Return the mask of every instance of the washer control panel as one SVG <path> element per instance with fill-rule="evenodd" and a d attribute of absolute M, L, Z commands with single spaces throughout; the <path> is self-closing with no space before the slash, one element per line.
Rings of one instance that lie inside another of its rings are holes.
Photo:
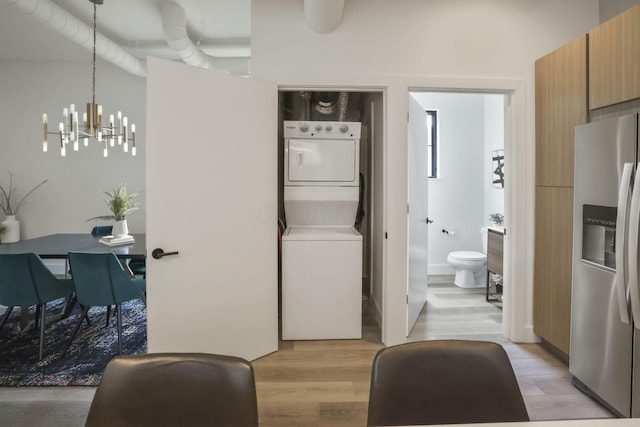
<path fill-rule="evenodd" d="M 357 122 L 340 122 L 318 121 L 284 121 L 284 138 L 313 138 L 336 139 L 342 139 L 349 138 L 360 139 L 361 131 L 361 123 Z"/>

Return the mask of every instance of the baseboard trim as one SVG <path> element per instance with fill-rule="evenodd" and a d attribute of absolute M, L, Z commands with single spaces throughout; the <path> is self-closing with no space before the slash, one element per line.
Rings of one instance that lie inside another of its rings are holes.
<path fill-rule="evenodd" d="M 529 325 L 524 327 L 524 341 L 522 342 L 529 343 L 537 343 L 541 342 L 541 341 L 540 337 L 536 334 L 535 333 L 532 325 Z"/>
<path fill-rule="evenodd" d="M 451 275 L 455 274 L 455 271 L 450 265 L 446 264 L 430 264 L 428 267 L 428 275 Z"/>
<path fill-rule="evenodd" d="M 567 355 L 556 347 L 543 339 L 540 341 L 540 345 L 551 354 L 563 362 L 568 366 L 569 362 L 569 356 Z"/>

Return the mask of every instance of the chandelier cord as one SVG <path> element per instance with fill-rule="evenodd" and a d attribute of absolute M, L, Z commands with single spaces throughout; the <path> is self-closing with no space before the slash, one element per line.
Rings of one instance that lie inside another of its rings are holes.
<path fill-rule="evenodd" d="M 92 70 L 92 105 L 95 105 L 95 85 L 96 63 L 96 38 L 97 10 L 97 6 L 95 2 L 93 2 L 93 42 L 93 47 Z"/>

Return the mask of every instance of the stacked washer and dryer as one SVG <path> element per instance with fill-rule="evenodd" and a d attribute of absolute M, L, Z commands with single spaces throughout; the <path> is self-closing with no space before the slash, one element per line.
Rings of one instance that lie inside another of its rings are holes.
<path fill-rule="evenodd" d="M 300 121 L 284 121 L 284 204 L 286 227 L 282 237 L 282 340 L 346 339 L 361 338 L 362 298 L 362 237 L 354 227 L 359 201 L 359 165 L 361 124 L 356 122 Z"/>

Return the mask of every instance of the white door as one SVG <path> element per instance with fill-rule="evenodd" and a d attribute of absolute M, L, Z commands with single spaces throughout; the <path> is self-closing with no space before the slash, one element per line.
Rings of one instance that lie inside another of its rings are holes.
<path fill-rule="evenodd" d="M 428 149 L 427 115 L 423 108 L 409 94 L 408 154 L 408 198 L 409 202 L 408 217 L 408 250 L 407 329 L 407 337 L 415 324 L 427 300 L 428 274 L 428 226 L 427 219 L 428 171 L 427 167 Z"/>
<path fill-rule="evenodd" d="M 204 352 L 239 356 L 251 361 L 278 349 L 277 286 L 277 88 L 275 84 L 230 75 L 154 58 L 148 58 L 146 155 L 148 352 Z M 179 254 L 155 259 L 151 252 L 158 248 Z"/>

